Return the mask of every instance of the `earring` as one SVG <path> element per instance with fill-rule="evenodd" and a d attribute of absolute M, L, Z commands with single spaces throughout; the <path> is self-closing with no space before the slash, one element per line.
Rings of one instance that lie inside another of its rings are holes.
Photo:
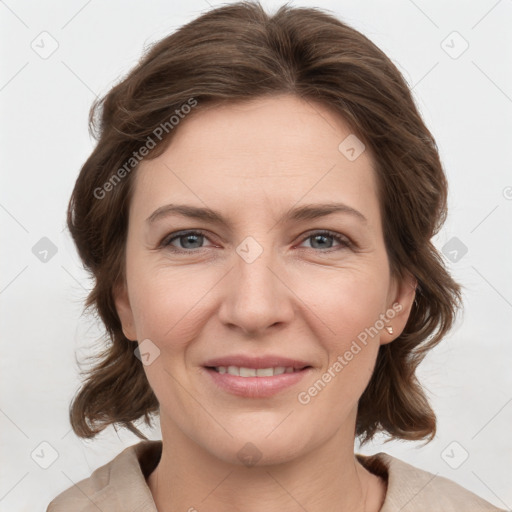
<path fill-rule="evenodd" d="M 387 326 L 385 327 L 387 331 L 389 334 L 393 334 L 394 330 L 393 332 L 393 327 L 391 326 Z"/>

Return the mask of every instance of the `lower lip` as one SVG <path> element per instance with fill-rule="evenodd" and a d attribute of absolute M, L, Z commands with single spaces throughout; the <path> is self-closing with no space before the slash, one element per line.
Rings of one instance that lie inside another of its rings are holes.
<path fill-rule="evenodd" d="M 285 373 L 270 377 L 242 377 L 225 373 L 221 374 L 213 369 L 202 367 L 211 377 L 214 383 L 220 388 L 232 394 L 249 398 L 265 398 L 270 397 L 285 389 L 297 384 L 302 378 L 312 370 L 312 368 L 306 368 L 302 370 L 291 373 Z"/>

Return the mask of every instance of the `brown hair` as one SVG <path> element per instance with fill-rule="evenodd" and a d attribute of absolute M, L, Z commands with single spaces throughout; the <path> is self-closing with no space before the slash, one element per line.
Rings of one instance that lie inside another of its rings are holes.
<path fill-rule="evenodd" d="M 415 375 L 418 364 L 451 328 L 461 301 L 460 286 L 452 279 L 431 240 L 446 220 L 447 184 L 434 139 L 419 114 L 406 82 L 391 60 L 365 36 L 320 9 L 282 6 L 272 17 L 257 3 L 240 2 L 209 11 L 150 47 L 137 66 L 90 109 L 90 132 L 99 126 L 97 146 L 81 169 L 68 208 L 68 226 L 84 264 L 94 277 L 94 287 L 86 300 L 86 308 L 94 307 L 107 329 L 107 343 L 70 406 L 71 427 L 78 436 L 90 439 L 109 425 L 126 427 L 144 440 L 145 436 L 132 423 L 141 418 L 151 427 L 151 415 L 159 413 L 159 404 L 148 382 L 141 361 L 133 355 L 137 344 L 125 338 L 114 303 L 113 288 L 124 279 L 125 244 L 128 226 L 128 213 L 136 164 L 132 159 L 165 126 L 165 135 L 145 158 L 157 157 L 166 149 L 176 128 L 169 121 L 175 113 L 188 111 L 182 106 L 195 104 L 194 111 L 223 102 L 232 102 L 279 94 L 290 94 L 324 104 L 342 116 L 375 157 L 384 238 L 393 276 L 403 278 L 407 270 L 420 284 L 406 327 L 397 339 L 380 347 L 373 375 L 360 400 L 355 433 L 365 443 L 381 430 L 396 438 L 415 440 L 435 437 L 436 418 Z"/>

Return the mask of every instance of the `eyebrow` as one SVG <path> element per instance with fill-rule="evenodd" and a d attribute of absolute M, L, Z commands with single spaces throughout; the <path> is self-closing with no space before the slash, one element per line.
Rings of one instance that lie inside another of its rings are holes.
<path fill-rule="evenodd" d="M 337 213 L 347 214 L 366 224 L 368 222 L 366 217 L 362 213 L 351 207 L 342 203 L 331 202 L 323 204 L 310 204 L 290 209 L 284 215 L 282 220 L 287 221 L 297 221 L 312 220 Z M 178 215 L 199 220 L 222 225 L 229 226 L 229 222 L 222 214 L 207 207 L 198 207 L 189 205 L 177 204 L 169 204 L 160 207 L 151 214 L 146 220 L 147 224 L 152 224 L 159 219 L 174 215 Z"/>

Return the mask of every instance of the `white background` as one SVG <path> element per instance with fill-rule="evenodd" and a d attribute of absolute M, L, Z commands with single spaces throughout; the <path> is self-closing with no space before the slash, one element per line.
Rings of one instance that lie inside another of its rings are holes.
<path fill-rule="evenodd" d="M 77 359 L 90 352 L 101 332 L 92 319 L 81 316 L 82 302 L 90 286 L 65 227 L 65 210 L 77 173 L 94 146 L 87 127 L 88 110 L 96 95 L 102 95 L 137 62 L 145 46 L 163 37 L 219 2 L 201 0 L 177 1 L 18 1 L 0 2 L 0 31 L 2 43 L 0 86 L 2 152 L 0 194 L 0 298 L 1 304 L 0 511 L 44 511 L 50 499 L 117 455 L 123 448 L 139 441 L 133 434 L 109 429 L 93 441 L 82 442 L 69 430 L 68 405 L 79 384 Z M 410 84 L 421 113 L 437 141 L 450 186 L 449 219 L 435 242 L 439 249 L 454 236 L 469 249 L 457 262 L 446 261 L 455 278 L 464 286 L 465 312 L 452 332 L 420 367 L 420 379 L 427 389 L 439 421 L 437 438 L 427 446 L 410 442 L 373 443 L 360 453 L 385 451 L 423 469 L 450 478 L 502 508 L 512 508 L 512 334 L 512 172 L 512 60 L 512 0 L 470 2 L 413 0 L 375 1 L 324 1 L 292 3 L 329 9 L 375 42 L 394 62 Z M 35 449 L 52 452 L 38 445 L 47 441 L 59 455 L 49 469 L 42 469 L 30 456 Z M 32 49 L 45 30 L 58 42 L 58 49 L 45 60 Z M 31 250 L 42 237 L 50 238 L 58 252 L 46 262 L 40 261 Z M 457 31 L 470 46 L 459 58 L 452 58 L 465 44 L 453 31 Z M 263 5 L 274 11 L 282 2 L 264 1 Z M 470 456 L 456 469 L 451 468 L 463 459 L 464 449 Z M 146 432 L 152 438 L 160 438 L 158 429 Z"/>

